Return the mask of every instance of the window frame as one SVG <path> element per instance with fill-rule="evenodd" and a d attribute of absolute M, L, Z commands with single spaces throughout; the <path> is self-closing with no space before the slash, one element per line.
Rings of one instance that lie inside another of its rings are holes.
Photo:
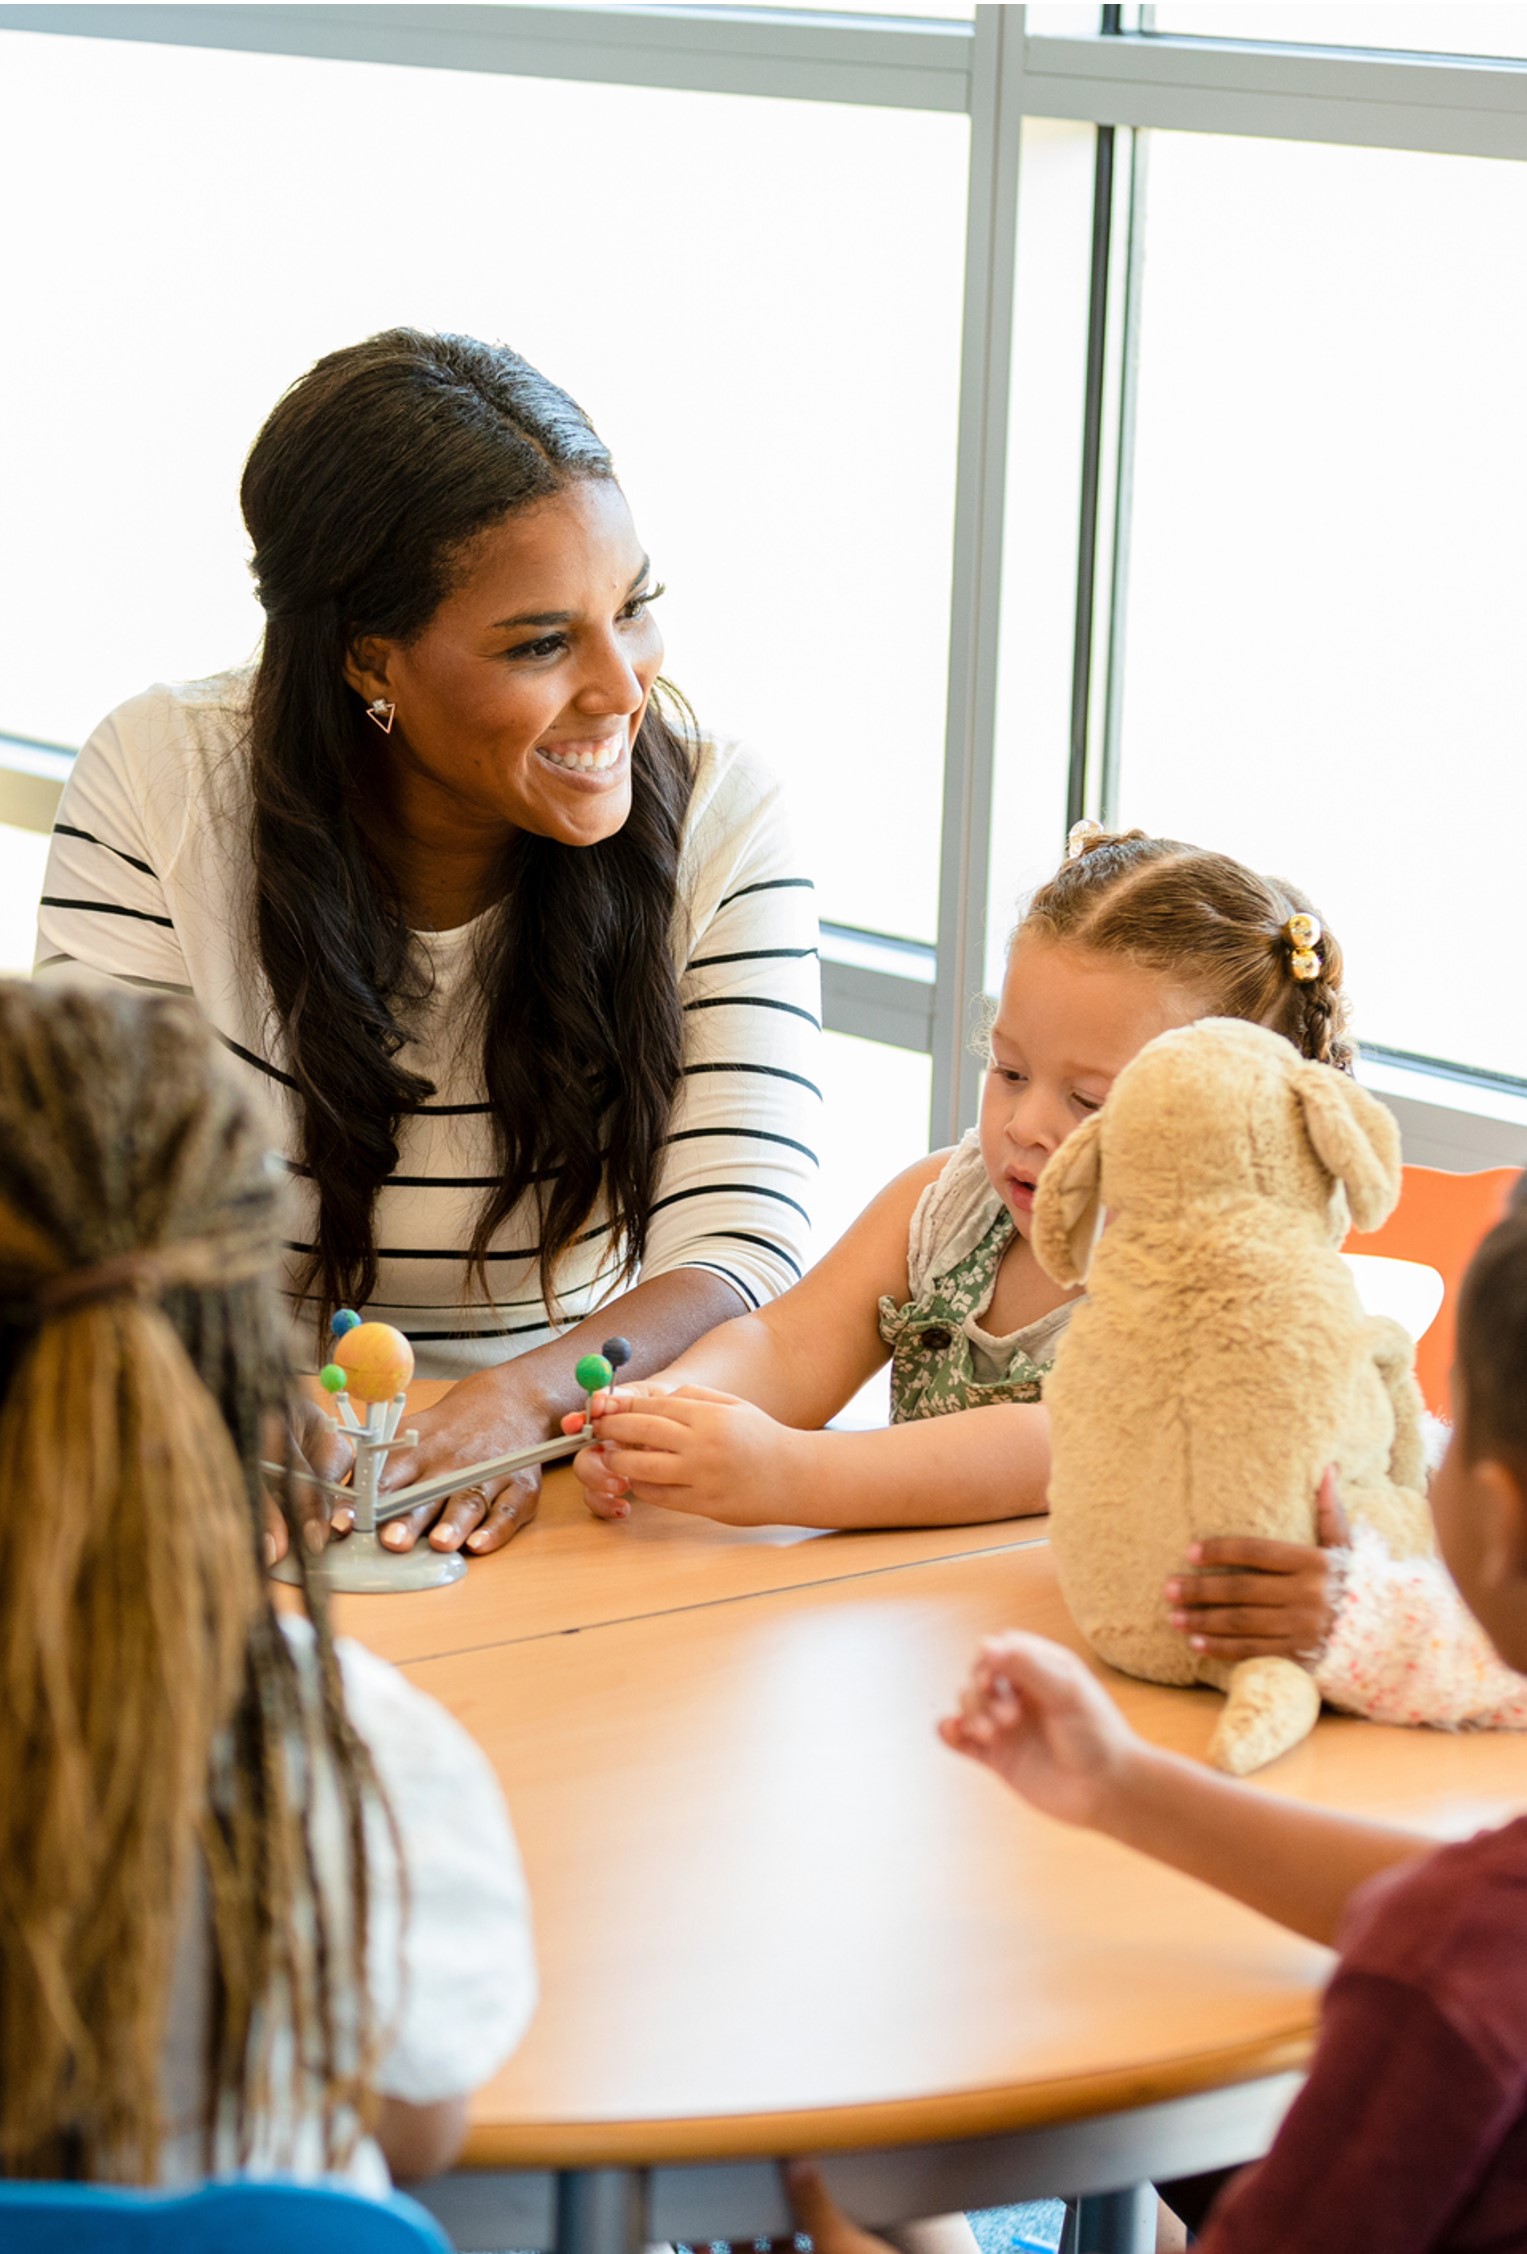
<path fill-rule="evenodd" d="M 968 1041 L 969 1004 L 982 985 L 991 913 L 987 868 L 995 769 L 1007 463 L 1012 394 L 1020 134 L 1026 117 L 1086 123 L 1097 131 L 1088 380 L 1082 455 L 1075 467 L 1079 554 L 1069 742 L 1027 747 L 1023 756 L 1065 776 L 1069 815 L 1108 811 L 1117 763 L 1140 249 L 1135 214 L 1150 128 L 1527 160 L 1527 62 L 1156 34 L 1147 8 L 1100 7 L 1096 31 L 1073 36 L 1028 33 L 1024 6 L 976 5 L 971 22 L 725 6 L 275 5 L 0 6 L 0 29 L 919 110 L 967 113 L 970 141 L 937 943 L 930 948 L 831 923 L 823 931 L 824 1014 L 831 1029 L 933 1054 L 932 1143 L 954 1141 L 976 1115 L 981 1069 Z M 1409 1154 L 1458 1168 L 1527 1160 L 1527 1084 L 1441 1062 L 1371 1051 L 1366 1069 L 1406 1125 Z M 46 830 L 67 768 L 68 752 L 0 734 L 0 821 Z"/>

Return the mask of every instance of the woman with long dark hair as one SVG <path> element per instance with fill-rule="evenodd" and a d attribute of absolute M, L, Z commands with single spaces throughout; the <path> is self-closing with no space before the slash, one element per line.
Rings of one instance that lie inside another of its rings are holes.
<path fill-rule="evenodd" d="M 783 827 L 775 784 L 742 753 L 704 738 L 660 676 L 654 584 L 608 452 L 574 402 L 507 348 L 399 328 L 323 358 L 276 406 L 250 453 L 241 495 L 267 631 L 254 670 L 147 692 L 111 714 L 82 751 L 60 807 L 40 918 L 38 972 L 186 990 L 284 1114 L 284 1152 L 305 1193 L 287 1283 L 316 1361 L 336 1307 L 356 1304 L 414 1339 L 420 1372 L 463 1380 L 418 1422 L 419 1446 L 389 1459 L 388 1487 L 547 1436 L 579 1399 L 574 1364 L 615 1331 L 632 1342 L 631 1375 L 659 1367 L 715 1323 L 774 1295 L 799 1275 L 812 1156 L 817 989 L 812 893 Z M 533 1474 L 468 1490 L 388 1529 L 400 1547 L 431 1522 L 437 1547 L 496 1548 L 534 1513 Z M 343 1445 L 315 1418 L 310 1453 L 333 1471 Z"/>

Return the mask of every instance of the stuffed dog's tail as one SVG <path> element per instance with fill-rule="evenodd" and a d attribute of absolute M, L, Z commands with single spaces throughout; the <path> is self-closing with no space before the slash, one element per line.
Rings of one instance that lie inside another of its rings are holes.
<path fill-rule="evenodd" d="M 1212 1764 L 1233 1775 L 1247 1775 L 1300 1743 L 1313 1728 L 1320 1709 L 1320 1695 L 1310 1674 L 1294 1661 L 1274 1656 L 1244 1660 L 1233 1669 L 1228 1686 L 1227 1701 L 1208 1751 Z"/>

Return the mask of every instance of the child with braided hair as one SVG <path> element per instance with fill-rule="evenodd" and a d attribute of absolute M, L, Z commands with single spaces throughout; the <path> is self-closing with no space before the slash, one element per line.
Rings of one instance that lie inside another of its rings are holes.
<path fill-rule="evenodd" d="M 304 1583 L 300 1615 L 278 1620 L 266 1584 L 262 1442 L 283 1425 L 289 1384 L 287 1330 L 273 1283 L 282 1243 L 281 1180 L 265 1129 L 189 1004 L 164 997 L 3 984 L 0 988 L 0 1950 L 0 2173 L 174 2184 L 238 2169 L 345 2180 L 364 2190 L 445 2166 L 461 2141 L 466 2096 L 512 2049 L 533 2004 L 534 1977 L 520 1864 L 492 1771 L 458 1726 L 387 1667 L 330 1637 L 317 1581 Z"/>
<path fill-rule="evenodd" d="M 765 1308 L 719 1326 L 649 1381 L 610 1392 L 595 1420 L 596 1441 L 575 1462 L 590 1508 L 605 1518 L 625 1515 L 631 1497 L 734 1522 L 859 1527 L 1000 1519 L 1043 1510 L 1050 1463 L 1043 1385 L 1078 1293 L 1052 1283 L 1029 1246 L 1034 1193 L 1043 1168 L 1070 1131 L 1100 1107 L 1116 1074 L 1156 1035 L 1208 1015 L 1244 1018 L 1282 1032 L 1304 1056 L 1350 1070 L 1341 950 L 1302 893 L 1222 855 L 1134 830 L 1114 836 L 1086 822 L 1074 829 L 1068 859 L 1032 899 L 1015 933 L 992 1029 L 980 1124 L 956 1147 L 919 1162 L 886 1188 L 801 1283 Z M 890 1356 L 893 1424 L 864 1433 L 821 1430 Z"/>

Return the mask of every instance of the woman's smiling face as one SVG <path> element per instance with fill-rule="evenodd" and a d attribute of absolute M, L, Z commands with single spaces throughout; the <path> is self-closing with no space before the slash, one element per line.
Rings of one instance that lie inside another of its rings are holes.
<path fill-rule="evenodd" d="M 647 607 L 656 591 L 623 494 L 613 479 L 586 477 L 497 521 L 470 542 L 450 591 L 420 633 L 406 643 L 368 636 L 357 646 L 346 676 L 368 705 L 379 696 L 397 707 L 392 735 L 376 739 L 376 753 L 387 761 L 391 818 L 418 840 L 441 833 L 494 848 L 518 829 L 576 846 L 594 844 L 620 830 L 631 808 L 631 753 L 663 655 L 662 637 Z"/>

